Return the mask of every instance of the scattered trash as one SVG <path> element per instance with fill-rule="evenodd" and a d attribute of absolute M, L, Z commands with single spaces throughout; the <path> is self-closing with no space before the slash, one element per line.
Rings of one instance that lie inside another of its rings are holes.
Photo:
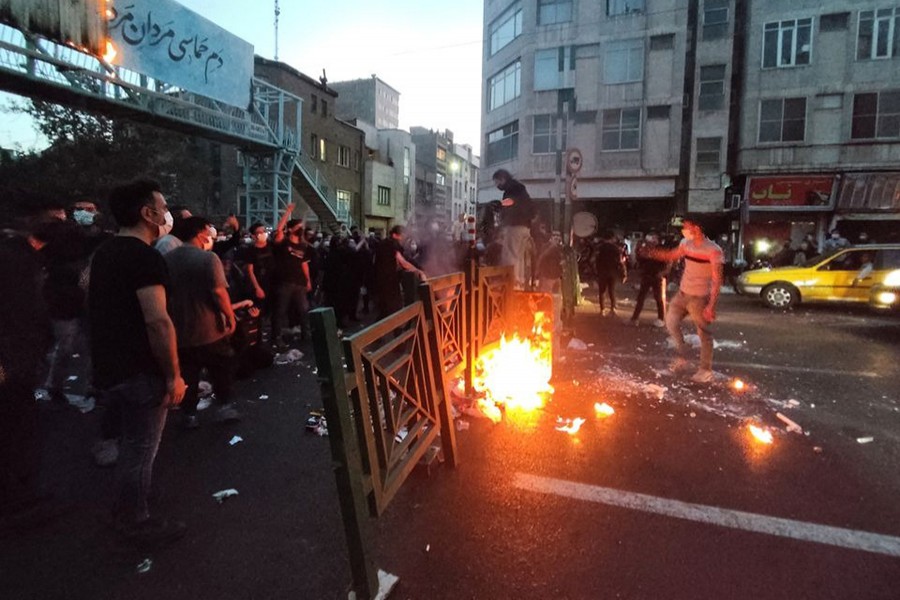
<path fill-rule="evenodd" d="M 306 422 L 306 430 L 323 437 L 328 435 L 327 422 L 326 418 L 321 410 L 314 410 L 310 412 Z"/>
<path fill-rule="evenodd" d="M 790 406 L 795 407 L 800 406 L 800 402 L 794 399 L 789 399 L 787 402 Z"/>
<path fill-rule="evenodd" d="M 653 395 L 657 397 L 657 399 L 662 400 L 668 388 L 655 384 L 647 383 L 643 385 L 643 390 L 647 393 Z"/>
<path fill-rule="evenodd" d="M 268 400 L 269 398 L 269 396 L 265 394 L 263 394 L 259 396 L 259 400 Z"/>
<path fill-rule="evenodd" d="M 303 354 L 300 350 L 292 349 L 285 353 L 280 353 L 275 355 L 274 360 L 275 364 L 279 365 L 283 365 L 295 363 L 299 361 L 303 358 Z"/>
<path fill-rule="evenodd" d="M 69 382 L 73 382 L 78 380 L 78 376 L 74 375 L 70 375 L 72 376 L 68 376 L 67 381 Z"/>
<path fill-rule="evenodd" d="M 406 427 L 400 429 L 397 433 L 394 438 L 395 442 L 400 443 L 408 436 L 408 431 Z"/>
<path fill-rule="evenodd" d="M 730 340 L 714 340 L 713 343 L 715 349 L 723 348 L 738 349 L 744 349 L 745 347 L 744 343 Z M 684 338 L 685 343 L 693 348 L 700 348 L 700 337 L 696 334 L 686 334 Z M 674 349 L 674 343 L 669 337 L 665 343 L 669 349 Z"/>
<path fill-rule="evenodd" d="M 236 435 L 232 437 L 233 438 L 229 441 L 229 445 L 233 446 L 243 441 L 243 438 L 239 436 Z"/>
<path fill-rule="evenodd" d="M 564 432 L 572 435 L 578 432 L 585 421 L 585 418 L 564 419 L 560 417 L 557 417 L 557 423 L 555 429 L 558 431 Z"/>
<path fill-rule="evenodd" d="M 425 552 L 430 552 L 430 544 L 427 544 L 425 548 Z"/>
<path fill-rule="evenodd" d="M 153 562 L 150 558 L 146 558 L 136 566 L 136 571 L 141 574 L 149 572 L 152 567 Z"/>
<path fill-rule="evenodd" d="M 689 413 L 690 418 L 696 418 L 696 412 L 693 412 L 693 411 Z"/>
<path fill-rule="evenodd" d="M 783 414 L 777 411 L 776 417 L 780 420 L 785 424 L 788 431 L 803 434 L 803 429 L 798 424 Z"/>
<path fill-rule="evenodd" d="M 238 495 L 238 491 L 233 488 L 223 490 L 219 491 L 212 494 L 213 498 L 220 504 L 224 502 L 224 500 L 230 497 Z"/>
<path fill-rule="evenodd" d="M 870 443 L 874 441 L 874 437 L 870 436 L 865 436 L 867 437 L 858 437 L 856 441 L 860 444 L 866 444 Z"/>
<path fill-rule="evenodd" d="M 70 404 L 79 410 L 83 414 L 93 411 L 96 405 L 96 399 L 92 396 L 86 396 L 88 397 L 73 395 L 67 395 Z"/>
<path fill-rule="evenodd" d="M 81 355 L 78 353 L 76 353 L 71 355 L 71 357 L 74 359 L 76 359 L 80 358 Z"/>
<path fill-rule="evenodd" d="M 201 399 L 209 396 L 213 393 L 213 389 L 211 383 L 202 379 L 198 384 L 198 395 Z"/>
<path fill-rule="evenodd" d="M 456 420 L 455 422 L 457 431 L 465 431 L 469 429 L 471 424 L 467 421 L 463 420 Z"/>
<path fill-rule="evenodd" d="M 812 448 L 815 453 L 819 453 L 819 454 L 823 452 L 823 448 L 819 446 L 816 446 Z"/>
<path fill-rule="evenodd" d="M 581 340 L 577 338 L 572 338 L 567 345 L 567 349 L 571 350 L 582 351 L 587 350 L 588 346 Z"/>
<path fill-rule="evenodd" d="M 212 397 L 208 396 L 200 399 L 197 406 L 197 410 L 201 411 L 207 409 L 212 403 Z"/>
<path fill-rule="evenodd" d="M 762 428 L 757 426 L 751 423 L 748 427 L 751 433 L 755 439 L 764 444 L 772 444 L 774 440 L 771 432 L 767 429 Z"/>

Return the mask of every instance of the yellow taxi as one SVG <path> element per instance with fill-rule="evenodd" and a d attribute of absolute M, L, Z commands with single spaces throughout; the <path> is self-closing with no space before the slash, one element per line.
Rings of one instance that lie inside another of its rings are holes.
<path fill-rule="evenodd" d="M 900 244 L 868 244 L 841 249 L 809 259 L 803 266 L 796 266 L 760 269 L 744 272 L 737 280 L 737 291 L 743 295 L 758 296 L 771 308 L 788 309 L 801 302 L 834 302 L 869 303 L 873 297 L 873 290 L 882 289 L 889 274 L 900 268 Z"/>

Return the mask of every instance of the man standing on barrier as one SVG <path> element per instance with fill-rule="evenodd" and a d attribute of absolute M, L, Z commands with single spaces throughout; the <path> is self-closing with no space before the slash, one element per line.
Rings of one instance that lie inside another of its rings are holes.
<path fill-rule="evenodd" d="M 493 173 L 493 180 L 498 189 L 503 192 L 500 233 L 502 240 L 501 264 L 513 266 L 517 288 L 524 288 L 529 282 L 531 275 L 526 264 L 529 251 L 534 251 L 530 233 L 530 228 L 534 215 L 533 203 L 524 185 L 512 177 L 508 171 L 501 169 Z"/>

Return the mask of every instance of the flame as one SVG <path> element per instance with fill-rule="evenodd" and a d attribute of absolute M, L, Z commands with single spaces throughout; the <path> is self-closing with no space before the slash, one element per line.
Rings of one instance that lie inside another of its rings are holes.
<path fill-rule="evenodd" d="M 751 424 L 748 427 L 751 433 L 755 439 L 761 443 L 769 445 L 773 443 L 773 437 L 771 433 L 768 429 L 761 428 L 755 425 Z"/>
<path fill-rule="evenodd" d="M 742 379 L 736 379 L 732 381 L 732 386 L 734 390 L 739 392 L 743 391 L 747 389 L 747 385 Z"/>
<path fill-rule="evenodd" d="M 503 407 L 507 412 L 533 413 L 543 408 L 548 397 L 554 390 L 549 382 L 552 375 L 552 344 L 549 332 L 543 331 L 546 318 L 542 311 L 534 314 L 534 324 L 529 338 L 523 338 L 516 334 L 508 339 L 506 335 L 502 336 L 499 345 L 486 349 L 476 360 L 476 376 L 473 382 L 474 391 L 484 395 L 478 404 L 479 409 L 496 422 L 499 418 L 499 408 Z"/>
<path fill-rule="evenodd" d="M 586 420 L 580 417 L 572 419 L 558 419 L 558 425 L 556 426 L 556 430 L 573 435 L 577 433 Z"/>
<path fill-rule="evenodd" d="M 107 40 L 104 54 L 103 54 L 102 58 L 106 63 L 110 63 L 114 60 L 117 55 L 117 51 L 114 45 L 111 40 Z"/>
<path fill-rule="evenodd" d="M 605 403 L 595 403 L 594 407 L 595 413 L 598 418 L 605 418 L 611 416 L 615 413 L 615 409 L 611 406 L 604 402 Z"/>

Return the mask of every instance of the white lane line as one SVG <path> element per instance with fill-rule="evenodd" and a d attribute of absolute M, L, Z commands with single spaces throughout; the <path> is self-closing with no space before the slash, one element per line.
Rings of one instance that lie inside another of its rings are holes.
<path fill-rule="evenodd" d="M 521 489 L 539 493 L 554 495 L 709 524 L 856 550 L 860 550 L 900 558 L 900 537 L 896 537 L 805 522 L 673 500 L 597 486 L 521 473 L 516 473 L 514 485 Z"/>
<path fill-rule="evenodd" d="M 791 372 L 810 373 L 828 375 L 833 375 L 843 377 L 857 377 L 878 378 L 882 375 L 876 372 L 860 371 L 845 371 L 833 369 L 827 369 L 804 367 L 800 367 L 785 365 L 771 365 L 755 363 L 741 362 L 731 362 L 714 360 L 714 367 L 717 366 Z M 653 357 L 642 354 L 614 353 L 605 353 L 599 352 L 604 355 L 615 358 L 634 359 L 645 361 L 652 360 L 660 362 L 667 362 L 672 359 L 668 357 Z"/>

